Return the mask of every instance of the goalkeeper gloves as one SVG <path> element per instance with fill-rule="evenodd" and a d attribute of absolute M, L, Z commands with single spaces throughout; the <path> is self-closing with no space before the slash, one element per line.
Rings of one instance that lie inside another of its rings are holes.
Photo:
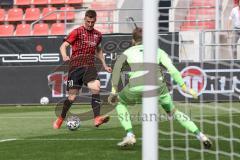
<path fill-rule="evenodd" d="M 118 101 L 118 93 L 117 95 L 116 91 L 114 87 L 112 87 L 112 91 L 109 96 L 108 99 L 108 103 L 112 105 L 116 105 Z"/>
<path fill-rule="evenodd" d="M 198 94 L 192 89 L 187 88 L 185 84 L 184 83 L 181 87 L 182 90 L 186 93 L 192 95 L 193 98 L 196 99 L 198 98 Z"/>

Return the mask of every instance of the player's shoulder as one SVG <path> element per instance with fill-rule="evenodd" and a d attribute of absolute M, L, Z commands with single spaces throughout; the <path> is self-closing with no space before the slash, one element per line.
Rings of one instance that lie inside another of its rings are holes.
<path fill-rule="evenodd" d="M 162 48 L 158 48 L 158 53 L 161 54 L 167 54 Z"/>
<path fill-rule="evenodd" d="M 69 33 L 71 34 L 75 34 L 80 33 L 83 29 L 83 27 L 81 26 L 76 28 L 75 28 Z"/>
<path fill-rule="evenodd" d="M 134 45 L 136 46 L 132 46 L 125 50 L 123 54 L 127 55 L 130 54 L 138 52 L 141 52 L 143 49 L 143 45 Z"/>
<path fill-rule="evenodd" d="M 102 36 L 102 33 L 98 30 L 94 28 L 94 34 L 98 34 L 98 35 Z"/>

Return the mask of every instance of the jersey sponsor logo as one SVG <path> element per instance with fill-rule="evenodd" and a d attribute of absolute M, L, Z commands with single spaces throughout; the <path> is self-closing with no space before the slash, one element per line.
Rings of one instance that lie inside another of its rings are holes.
<path fill-rule="evenodd" d="M 207 78 L 206 74 L 201 68 L 194 66 L 187 66 L 189 67 L 185 67 L 181 72 L 181 74 L 185 83 L 187 87 L 192 89 L 198 93 L 199 96 L 205 89 L 207 84 Z M 183 92 L 179 86 L 179 92 L 186 97 L 191 97 L 191 95 L 189 95 Z"/>
<path fill-rule="evenodd" d="M 43 63 L 50 62 L 59 62 L 60 60 L 60 58 L 59 53 L 35 53 L 31 54 L 0 54 L 0 59 L 2 63 L 30 63 L 39 62 Z"/>

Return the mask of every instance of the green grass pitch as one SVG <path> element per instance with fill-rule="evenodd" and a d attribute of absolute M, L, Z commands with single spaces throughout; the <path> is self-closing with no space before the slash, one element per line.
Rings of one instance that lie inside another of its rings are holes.
<path fill-rule="evenodd" d="M 0 160 L 68 160 L 72 159 L 93 160 L 99 159 L 110 160 L 137 160 L 141 159 L 141 121 L 138 116 L 141 110 L 141 106 L 131 106 L 129 109 L 133 119 L 134 130 L 137 137 L 137 144 L 131 148 L 119 148 L 115 145 L 121 140 L 125 133 L 121 127 L 114 110 L 108 113 L 111 117 L 109 123 L 103 125 L 98 128 L 94 128 L 92 120 L 82 121 L 81 126 L 77 131 L 69 131 L 64 124 L 61 129 L 57 130 L 52 129 L 52 123 L 56 118 L 54 110 L 55 106 L 50 106 L 0 106 Z M 232 146 L 234 151 L 233 160 L 240 160 L 240 145 L 239 141 L 240 137 L 240 112 L 239 103 L 232 103 L 233 113 L 231 119 L 229 112 L 229 103 L 212 103 L 200 104 L 194 103 L 190 104 L 176 103 L 176 107 L 189 115 L 204 132 L 212 137 L 213 144 L 213 148 L 209 151 L 204 150 L 197 139 L 191 133 L 187 134 L 184 128 L 174 121 L 170 122 L 164 119 L 164 112 L 160 109 L 161 116 L 159 124 L 159 151 L 159 160 L 166 160 L 173 159 L 180 160 L 187 159 L 186 155 L 190 160 L 203 159 L 213 160 L 217 157 L 222 160 L 228 160 L 232 158 L 224 153 L 230 153 Z M 74 105 L 71 110 L 74 113 L 79 113 L 91 110 L 91 105 Z M 231 142 L 223 138 L 233 136 L 237 140 Z M 238 125 L 233 125 L 233 132 L 230 132 L 230 126 L 224 124 L 229 124 L 233 123 Z M 200 112 L 204 121 L 200 124 Z M 170 128 L 174 128 L 174 132 L 169 132 Z M 220 137 L 215 137 L 217 131 Z M 187 137 L 190 141 L 184 141 Z M 219 147 L 215 148 L 217 142 Z M 220 122 L 216 124 L 216 120 Z"/>

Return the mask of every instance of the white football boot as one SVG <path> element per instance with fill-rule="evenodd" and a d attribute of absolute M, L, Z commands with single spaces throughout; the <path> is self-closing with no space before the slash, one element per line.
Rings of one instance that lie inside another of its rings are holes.
<path fill-rule="evenodd" d="M 128 146 L 132 146 L 136 143 L 136 139 L 134 134 L 130 135 L 129 135 L 123 138 L 123 140 L 117 144 L 118 146 L 123 147 Z"/>

